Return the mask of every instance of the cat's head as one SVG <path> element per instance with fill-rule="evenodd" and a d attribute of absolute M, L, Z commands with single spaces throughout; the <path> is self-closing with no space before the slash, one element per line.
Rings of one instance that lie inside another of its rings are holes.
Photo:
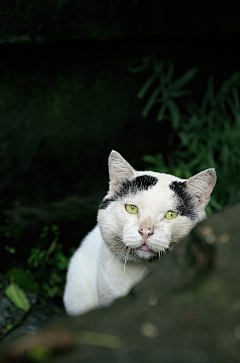
<path fill-rule="evenodd" d="M 175 243 L 184 238 L 197 223 L 206 217 L 205 208 L 209 201 L 211 193 L 216 182 L 216 174 L 214 169 L 207 169 L 186 180 L 171 175 L 148 171 L 144 172 L 137 172 L 117 151 L 112 151 L 109 157 L 110 188 L 99 209 L 98 216 L 98 221 L 103 239 L 113 253 L 122 260 L 140 262 L 144 260 L 152 260 L 159 257 Z"/>

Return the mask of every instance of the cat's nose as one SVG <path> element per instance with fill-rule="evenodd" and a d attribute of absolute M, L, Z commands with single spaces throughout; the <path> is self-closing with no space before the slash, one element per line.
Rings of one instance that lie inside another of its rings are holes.
<path fill-rule="evenodd" d="M 154 233 L 154 227 L 149 225 L 147 226 L 144 225 L 144 226 L 141 225 L 139 229 L 139 233 L 142 235 L 144 243 L 145 243 L 148 237 Z"/>

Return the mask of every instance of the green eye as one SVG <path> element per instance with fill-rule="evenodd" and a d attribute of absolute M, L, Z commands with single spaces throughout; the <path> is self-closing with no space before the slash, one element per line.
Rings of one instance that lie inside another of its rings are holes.
<path fill-rule="evenodd" d="M 127 204 L 125 207 L 128 213 L 134 214 L 138 214 L 138 208 L 136 206 Z"/>
<path fill-rule="evenodd" d="M 175 219 L 177 217 L 178 213 L 173 211 L 169 211 L 165 214 L 165 218 L 169 219 L 170 220 Z"/>

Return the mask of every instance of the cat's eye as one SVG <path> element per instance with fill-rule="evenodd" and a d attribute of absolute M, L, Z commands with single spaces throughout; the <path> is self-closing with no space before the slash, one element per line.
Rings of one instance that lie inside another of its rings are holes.
<path fill-rule="evenodd" d="M 134 214 L 138 214 L 138 208 L 134 205 L 127 204 L 126 206 L 125 204 L 125 209 L 126 209 L 128 213 Z"/>
<path fill-rule="evenodd" d="M 175 219 L 177 217 L 178 213 L 173 211 L 169 211 L 165 214 L 165 218 L 169 219 L 170 220 Z"/>

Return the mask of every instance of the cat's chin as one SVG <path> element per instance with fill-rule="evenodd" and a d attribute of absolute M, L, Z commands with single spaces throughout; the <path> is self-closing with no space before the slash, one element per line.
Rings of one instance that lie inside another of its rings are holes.
<path fill-rule="evenodd" d="M 140 247 L 136 249 L 136 255 L 141 259 L 150 261 L 154 259 L 158 259 L 159 257 L 159 255 L 157 253 L 150 249 L 145 249 Z"/>

